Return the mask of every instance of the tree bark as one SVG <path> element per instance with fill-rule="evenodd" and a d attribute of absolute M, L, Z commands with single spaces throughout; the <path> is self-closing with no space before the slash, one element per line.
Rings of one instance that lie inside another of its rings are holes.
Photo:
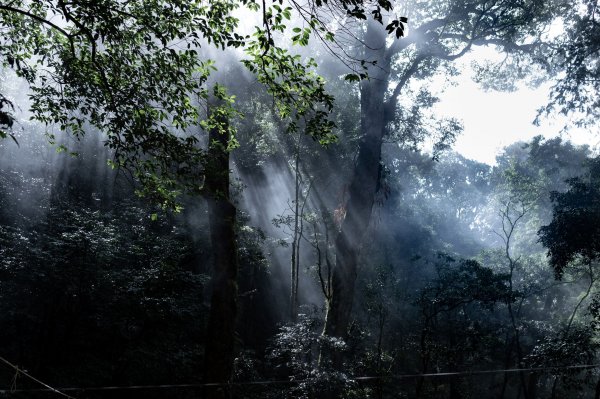
<path fill-rule="evenodd" d="M 299 132 L 296 145 L 294 165 L 295 171 L 295 195 L 293 212 L 294 214 L 293 239 L 292 243 L 291 266 L 291 279 L 290 302 L 290 318 L 293 323 L 297 321 L 299 303 L 298 302 L 299 272 L 300 256 L 300 244 L 301 236 L 300 225 L 302 216 L 300 212 L 300 172 L 299 168 L 300 162 L 300 148 L 301 132 Z"/>
<path fill-rule="evenodd" d="M 235 330 L 235 325 L 237 310 L 237 280 L 238 265 L 235 232 L 236 208 L 230 200 L 229 187 L 229 155 L 228 144 L 230 137 L 227 121 L 220 121 L 226 127 L 221 130 L 214 128 L 209 133 L 208 160 L 205 185 L 207 194 L 210 233 L 212 244 L 213 259 L 212 290 L 205 348 L 205 382 L 225 384 L 230 381 L 233 369 Z M 209 389 L 207 398 L 224 398 L 230 396 L 226 386 Z"/>
<path fill-rule="evenodd" d="M 366 49 L 364 58 L 368 61 L 377 61 L 377 65 L 370 70 L 370 78 L 361 83 L 361 126 L 362 138 L 359 145 L 358 155 L 348 193 L 348 197 L 345 206 L 345 216 L 341 224 L 341 228 L 335 240 L 336 260 L 332 274 L 332 297 L 328 305 L 324 334 L 345 340 L 350 322 L 360 247 L 369 224 L 380 172 L 381 149 L 384 132 L 384 97 L 388 82 L 389 70 L 384 64 L 385 46 L 385 31 L 375 21 L 369 21 L 365 39 Z"/>

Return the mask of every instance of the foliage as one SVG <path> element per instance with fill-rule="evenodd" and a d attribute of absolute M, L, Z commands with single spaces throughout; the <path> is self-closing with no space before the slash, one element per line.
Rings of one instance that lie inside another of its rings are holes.
<path fill-rule="evenodd" d="M 2 353 L 40 376 L 60 385 L 113 384 L 117 374 L 120 384 L 168 382 L 193 378 L 193 369 L 199 365 L 201 358 L 196 337 L 203 332 L 205 306 L 196 299 L 202 295 L 207 276 L 190 273 L 185 264 L 191 250 L 188 240 L 165 221 L 153 223 L 148 216 L 148 210 L 124 200 L 111 212 L 81 207 L 73 207 L 73 203 L 50 203 L 46 217 L 25 228 L 4 219 L 0 229 L 0 284 L 2 336 Z"/>
<path fill-rule="evenodd" d="M 574 365 L 586 365 L 595 363 L 597 352 L 599 348 L 599 344 L 594 338 L 594 331 L 587 326 L 583 325 L 578 325 L 573 327 L 569 330 L 559 334 L 549 334 L 537 343 L 528 357 L 527 362 L 533 367 L 557 367 L 557 369 L 551 371 L 552 374 L 560 377 L 567 392 L 572 392 L 576 390 L 582 390 L 585 383 L 589 383 L 592 377 L 591 372 L 585 371 L 582 375 L 581 370 L 573 369 L 562 369 L 559 367 L 566 367 Z"/>
<path fill-rule="evenodd" d="M 433 95 L 427 87 L 422 87 L 415 93 L 406 94 L 400 103 L 395 116 L 388 127 L 388 140 L 396 141 L 406 148 L 416 150 L 425 141 L 433 141 L 432 158 L 437 161 L 443 152 L 448 151 L 462 131 L 463 127 L 461 122 L 452 118 L 439 118 L 432 112 L 432 108 L 439 102 L 439 98 Z"/>
<path fill-rule="evenodd" d="M 343 390 L 345 397 L 483 397 L 501 389 L 505 397 L 524 396 L 519 384 L 494 374 L 484 378 L 353 381 L 353 377 L 511 368 L 515 365 L 557 367 L 596 361 L 599 298 L 592 299 L 588 314 L 581 312 L 597 288 L 592 271 L 570 261 L 596 262 L 596 165 L 583 165 L 591 151 L 556 138 L 507 146 L 493 168 L 450 152 L 430 155 L 416 151 L 420 142 L 434 132 L 447 144 L 461 128 L 457 122 L 431 119 L 437 96 L 425 87 L 436 73 L 457 73 L 451 62 L 478 44 L 499 45 L 511 55 L 506 61 L 524 69 L 527 56 L 539 56 L 542 28 L 560 8 L 554 2 L 524 1 L 410 3 L 405 7 L 417 24 L 405 41 L 390 41 L 390 87 L 404 79 L 402 95 L 385 113 L 388 122 L 383 162 L 378 171 L 379 201 L 361 253 L 357 294 L 347 342 L 322 336 L 321 297 L 295 322 L 276 327 L 284 307 L 275 263 L 270 264 L 263 215 L 250 219 L 250 203 L 236 191 L 231 197 L 239 210 L 236 227 L 240 269 L 236 339 L 235 397 L 314 397 Z M 392 14 L 391 3 L 375 1 L 307 1 L 307 10 L 294 1 L 152 2 L 105 2 L 37 2 L 28 14 L 6 8 L 25 4 L 0 5 L 3 35 L 2 59 L 30 81 L 42 121 L 62 125 L 77 135 L 91 132 L 88 122 L 107 133 L 107 143 L 116 151 L 115 168 L 132 170 L 146 196 L 158 193 L 162 205 L 176 206 L 175 193 L 201 192 L 207 171 L 200 130 L 234 134 L 221 150 L 228 152 L 240 145 L 233 158 L 241 183 L 259 191 L 270 179 L 269 170 L 286 177 L 292 152 L 302 150 L 302 161 L 292 166 L 304 176 L 300 199 L 310 198 L 300 220 L 305 224 L 303 241 L 316 251 L 304 251 L 303 265 L 327 260 L 337 228 L 330 214 L 343 215 L 349 176 L 360 137 L 359 88 L 372 83 L 361 64 L 344 80 L 339 63 L 304 45 L 321 37 L 333 46 L 342 34 L 361 32 L 359 23 L 330 33 L 325 15 L 348 17 L 347 23 L 372 17 L 385 26 Z M 132 199 L 121 178 L 100 178 L 81 172 L 103 155 L 98 147 L 77 147 L 81 155 L 55 174 L 55 159 L 41 151 L 20 160 L 7 150 L 8 140 L 2 144 L 1 166 L 18 161 L 24 170 L 1 169 L 0 180 L 0 314 L 2 353 L 48 382 L 60 385 L 117 385 L 197 382 L 203 355 L 207 265 L 211 255 L 206 236 L 206 210 L 199 205 L 189 206 L 182 218 L 157 216 L 158 208 Z M 551 217 L 550 198 L 554 199 L 555 215 L 552 246 L 567 258 L 564 281 L 556 282 L 534 232 Z M 528 208 L 513 238 L 515 245 L 497 248 L 488 231 L 500 229 L 497 200 L 506 200 L 508 217 L 524 203 Z M 588 381 L 592 374 L 557 370 L 540 378 L 557 378 L 562 397 L 588 394 L 574 385 Z M 28 150 L 31 137 L 12 132 L 12 98 L 0 97 L 0 128 Z M 254 75 L 243 74 L 239 65 L 226 70 L 212 61 L 214 46 L 232 48 Z M 247 37 L 235 15 L 246 7 L 263 22 Z M 395 36 L 403 34 L 405 19 L 389 22 L 387 32 Z M 286 179 L 274 179 L 272 196 L 286 195 Z M 316 64 L 327 65 L 328 83 L 316 74 Z M 263 386 L 236 384 L 261 380 L 284 381 Z M 319 143 L 333 143 L 335 133 L 343 132 L 338 143 L 320 150 Z M 293 226 L 293 217 L 285 214 L 275 221 Z M 174 397 L 197 396 L 191 391 L 170 393 Z M 398 94 L 392 86 L 386 92 L 386 101 Z M 551 389 L 538 382 L 541 398 Z M 145 397 L 164 396 L 165 391 L 152 391 Z M 318 280 L 304 282 L 319 292 Z M 318 359 L 320 348 L 334 356 Z M 0 378 L 9 387 L 11 374 Z M 286 129 L 298 135 L 277 135 Z M 305 24 L 292 22 L 305 15 Z M 330 360 L 343 359 L 339 368 Z"/>
<path fill-rule="evenodd" d="M 237 1 L 199 2 L 175 1 L 123 2 L 108 0 L 99 2 L 48 0 L 31 3 L 20 1 L 0 6 L 0 27 L 3 31 L 4 41 L 0 54 L 4 66 L 14 68 L 31 86 L 31 109 L 35 119 L 81 138 L 89 124 L 106 134 L 106 145 L 114 151 L 112 166 L 130 171 L 142 184 L 141 194 L 156 196 L 165 208 L 178 209 L 177 196 L 183 193 L 197 193 L 202 190 L 205 156 L 195 129 L 205 117 L 203 129 L 210 128 L 213 112 L 203 115 L 200 108 L 214 96 L 222 102 L 219 108 L 230 117 L 238 115 L 233 109 L 233 99 L 217 86 L 211 91 L 209 78 L 217 66 L 204 48 L 230 49 L 243 48 L 247 56 L 243 63 L 266 87 L 276 101 L 280 117 L 288 120 L 289 128 L 295 131 L 300 120 L 308 134 L 324 144 L 334 141 L 333 124 L 328 117 L 334 99 L 326 93 L 323 79 L 314 73 L 315 62 L 293 54 L 275 39 L 274 33 L 303 32 L 292 40 L 294 44 L 306 45 L 312 31 L 334 40 L 316 11 L 328 2 L 313 2 L 314 11 L 309 11 L 294 1 L 284 8 L 281 1 L 269 7 L 250 0 Z M 381 12 L 393 8 L 390 1 L 367 2 L 342 1 L 335 4 L 352 18 L 365 19 L 366 8 L 373 7 L 373 17 L 383 24 Z M 252 12 L 262 12 L 263 27 L 257 26 L 252 36 L 241 33 L 240 21 L 233 13 L 239 8 Z M 294 10 L 310 23 L 304 30 L 283 24 L 291 19 Z M 387 29 L 399 36 L 403 34 L 403 22 L 394 19 Z M 5 110 L 1 114 L 0 126 L 11 128 L 13 116 Z M 1 97 L 0 110 L 12 104 Z M 50 143 L 57 142 L 54 134 L 48 133 Z M 0 137 L 14 136 L 3 130 Z M 228 150 L 235 147 L 234 135 Z"/>
<path fill-rule="evenodd" d="M 335 368 L 328 362 L 319 360 L 319 351 L 322 346 L 326 346 L 331 351 L 338 353 L 343 352 L 346 348 L 345 343 L 339 339 L 322 335 L 319 330 L 319 321 L 311 314 L 299 314 L 298 322 L 280 327 L 280 332 L 275 336 L 270 354 L 270 358 L 276 368 L 283 371 L 296 385 L 286 388 L 287 395 L 300 398 L 311 398 L 321 392 L 339 389 L 347 389 L 351 387 L 353 382 L 347 374 Z"/>
<path fill-rule="evenodd" d="M 420 306 L 427 306 L 426 314 L 432 317 L 441 312 L 451 311 L 464 305 L 478 302 L 481 306 L 490 308 L 494 303 L 513 301 L 513 294 L 508 287 L 508 276 L 504 274 L 496 274 L 490 269 L 484 267 L 474 260 L 456 260 L 449 256 L 441 254 L 439 258 L 443 261 L 437 265 L 438 277 L 422 291 L 419 300 Z"/>
<path fill-rule="evenodd" d="M 508 287 L 506 257 L 501 249 L 491 249 L 469 261 L 486 243 L 466 244 L 474 237 L 479 239 L 480 230 L 468 227 L 490 211 L 497 219 L 495 198 L 488 195 L 513 189 L 497 176 L 504 170 L 515 170 L 514 182 L 531 181 L 528 176 L 542 176 L 540 193 L 548 187 L 562 187 L 561 178 L 578 171 L 586 176 L 587 166 L 576 167 L 577 160 L 584 158 L 583 149 L 549 141 L 512 146 L 500 160 L 497 170 L 450 153 L 434 163 L 428 154 L 397 151 L 387 181 L 391 190 L 389 199 L 378 206 L 380 215 L 368 246 L 364 248 L 351 335 L 346 343 L 325 341 L 321 336 L 321 311 L 308 309 L 297 323 L 276 328 L 282 303 L 276 284 L 277 271 L 264 250 L 265 235 L 245 213 L 237 223 L 240 258 L 239 320 L 236 347 L 240 347 L 234 382 L 277 380 L 286 384 L 233 386 L 236 397 L 311 397 L 328 388 L 344 388 L 347 397 L 400 397 L 412 395 L 419 381 L 406 381 L 400 386 L 387 379 L 352 382 L 355 376 L 387 375 L 505 368 L 506 357 L 512 353 L 508 364 L 514 364 L 513 327 L 505 309 L 509 301 L 515 311 L 525 366 L 559 366 L 591 360 L 596 353 L 595 325 L 582 311 L 576 313 L 570 333 L 562 330 L 585 289 L 585 270 L 569 266 L 562 282 L 555 282 L 540 247 L 518 248 L 512 290 Z M 85 182 L 99 179 L 74 172 L 71 177 L 43 176 L 52 164 L 26 136 L 18 135 L 22 151 L 33 151 L 29 158 L 44 159 L 39 169 L 16 171 L 4 168 L 0 178 L 0 258 L 3 266 L 0 275 L 4 353 L 49 382 L 58 384 L 117 385 L 164 382 L 195 382 L 202 363 L 206 276 L 195 273 L 206 271 L 209 250 L 204 237 L 204 208 L 185 207 L 186 228 L 176 220 L 162 216 L 153 221 L 149 215 L 158 210 L 131 199 L 131 187 L 117 189 L 111 202 L 99 197 L 113 182 L 114 176 L 91 185 Z M 478 398 L 501 383 L 501 376 L 489 376 L 490 380 L 425 380 L 421 389 L 421 397 L 447 397 L 449 388 Z M 565 397 L 588 393 L 584 384 L 592 375 L 582 371 L 539 373 L 540 396 L 548 392 L 556 375 L 558 392 Z M 318 348 L 331 344 L 347 359 L 342 369 L 318 361 Z M 96 147 L 83 147 L 80 156 L 65 164 L 76 170 L 87 170 Z M 507 384 L 506 398 L 517 394 L 519 385 L 512 376 Z M 519 230 L 517 240 L 530 239 L 531 228 Z M 252 155 L 239 161 L 252 162 L 261 158 Z M 173 397 L 187 397 L 188 391 L 173 393 Z M 543 201 L 539 201 L 540 212 L 548 212 Z M 528 185 L 514 185 L 525 193 Z M 430 255 L 446 248 L 446 255 Z M 598 304 L 589 307 L 593 316 Z M 165 393 L 147 392 L 148 397 Z M 307 214 L 306 224 L 315 217 Z M 10 385 L 8 374 L 2 381 Z"/>
<path fill-rule="evenodd" d="M 0 93 L 0 139 L 4 139 L 10 137 L 14 142 L 18 144 L 18 143 L 14 135 L 9 131 L 12 129 L 14 122 L 14 117 L 11 112 L 14 111 L 14 106 L 12 102 Z"/>
<path fill-rule="evenodd" d="M 600 192 L 597 187 L 600 176 L 600 165 L 597 158 L 591 162 L 589 174 L 568 181 L 569 191 L 562 193 L 552 192 L 553 208 L 553 217 L 551 223 L 539 229 L 540 240 L 548 250 L 551 265 L 554 269 L 556 275 L 559 279 L 563 274 L 566 267 L 579 256 L 587 264 L 596 261 L 600 252 L 598 244 L 600 213 Z"/>
<path fill-rule="evenodd" d="M 557 111 L 566 115 L 576 115 L 575 124 L 581 126 L 591 126 L 596 122 L 600 100 L 598 96 L 600 70 L 598 66 L 598 58 L 600 50 L 600 33 L 598 17 L 598 5 L 596 0 L 581 0 L 569 3 L 568 8 L 564 10 L 561 21 L 564 28 L 564 33 L 556 37 L 551 49 L 549 69 L 558 75 L 557 82 L 553 85 L 549 104 L 542 111 L 547 116 Z"/>

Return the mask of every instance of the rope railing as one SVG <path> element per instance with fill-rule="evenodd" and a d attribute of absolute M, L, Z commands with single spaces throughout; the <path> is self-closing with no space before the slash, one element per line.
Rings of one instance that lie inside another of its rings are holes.
<path fill-rule="evenodd" d="M 136 390 L 179 389 L 207 388 L 212 387 L 228 387 L 262 385 L 295 385 L 314 381 L 314 379 L 290 380 L 273 380 L 215 383 L 162 384 L 151 385 L 109 386 L 69 387 L 54 388 L 32 376 L 17 366 L 0 357 L 0 360 L 14 369 L 17 373 L 22 374 L 44 387 L 35 389 L 18 389 L 14 386 L 10 388 L 0 389 L 0 394 L 46 392 L 50 392 L 55 393 L 70 399 L 76 399 L 64 392 L 103 391 Z M 393 380 L 427 378 L 456 377 L 465 377 L 477 375 L 506 373 L 537 372 L 560 370 L 582 370 L 599 368 L 600 364 L 588 364 L 584 365 L 575 365 L 522 368 L 504 369 L 480 370 L 449 372 L 444 372 L 413 374 L 380 375 L 372 376 L 361 376 L 350 378 L 349 381 L 359 382 L 363 381 L 380 380 Z"/>
<path fill-rule="evenodd" d="M 11 393 L 17 391 L 16 386 L 18 376 L 21 374 L 27 377 L 33 381 L 41 385 L 45 388 L 39 391 L 48 391 L 53 392 L 69 399 L 75 399 L 75 398 L 61 391 L 54 388 L 40 380 L 34 377 L 25 371 L 10 362 L 2 357 L 0 357 L 0 361 L 11 367 L 15 370 L 15 374 L 13 378 L 12 387 L 8 390 L 1 390 L 0 393 Z"/>

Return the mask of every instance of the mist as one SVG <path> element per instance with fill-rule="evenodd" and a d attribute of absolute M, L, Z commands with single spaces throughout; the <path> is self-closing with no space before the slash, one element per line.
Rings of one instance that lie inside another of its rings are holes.
<path fill-rule="evenodd" d="M 600 397 L 599 337 L 600 181 L 597 147 L 598 58 L 596 5 L 581 0 L 571 7 L 535 2 L 458 2 L 401 4 L 396 2 L 226 2 L 176 3 L 110 2 L 102 5 L 45 1 L 29 9 L 27 1 L 1 5 L 0 164 L 0 390 L 5 397 L 156 398 L 286 398 L 543 399 Z"/>

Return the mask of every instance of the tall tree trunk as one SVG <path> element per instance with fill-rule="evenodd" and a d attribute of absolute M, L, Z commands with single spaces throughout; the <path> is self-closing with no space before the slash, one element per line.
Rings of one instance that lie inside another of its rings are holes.
<path fill-rule="evenodd" d="M 237 310 L 237 278 L 238 266 L 235 230 L 236 209 L 230 200 L 229 187 L 229 155 L 228 144 L 230 137 L 227 121 L 220 121 L 225 127 L 221 130 L 214 128 L 209 133 L 208 160 L 205 185 L 208 195 L 209 226 L 212 245 L 213 258 L 212 291 L 205 349 L 205 381 L 215 383 L 226 383 L 230 381 L 233 369 L 235 329 L 235 325 Z M 224 398 L 230 396 L 224 386 L 211 389 L 207 398 Z"/>
<path fill-rule="evenodd" d="M 539 375 L 534 371 L 529 373 L 528 384 L 528 391 L 529 399 L 535 399 L 537 395 L 537 387 Z"/>
<path fill-rule="evenodd" d="M 300 246 L 301 235 L 300 226 L 301 218 L 302 216 L 300 212 L 300 172 L 299 168 L 300 162 L 300 148 L 301 132 L 299 132 L 295 151 L 294 169 L 295 175 L 295 195 L 293 212 L 294 214 L 293 239 L 292 244 L 291 267 L 291 279 L 290 302 L 290 318 L 292 322 L 296 322 L 298 313 L 298 294 L 299 280 Z"/>
<path fill-rule="evenodd" d="M 348 191 L 348 197 L 345 206 L 345 217 L 341 223 L 341 228 L 335 240 L 336 260 L 332 274 L 332 297 L 328 305 L 324 334 L 329 336 L 345 339 L 350 320 L 358 263 L 360 247 L 369 224 L 379 178 L 381 151 L 384 129 L 384 97 L 387 86 L 389 71 L 384 64 L 385 46 L 385 31 L 375 21 L 369 21 L 365 39 L 366 44 L 365 59 L 369 61 L 377 61 L 377 66 L 370 69 L 370 79 L 361 82 L 361 130 L 362 136 L 352 179 Z"/>

